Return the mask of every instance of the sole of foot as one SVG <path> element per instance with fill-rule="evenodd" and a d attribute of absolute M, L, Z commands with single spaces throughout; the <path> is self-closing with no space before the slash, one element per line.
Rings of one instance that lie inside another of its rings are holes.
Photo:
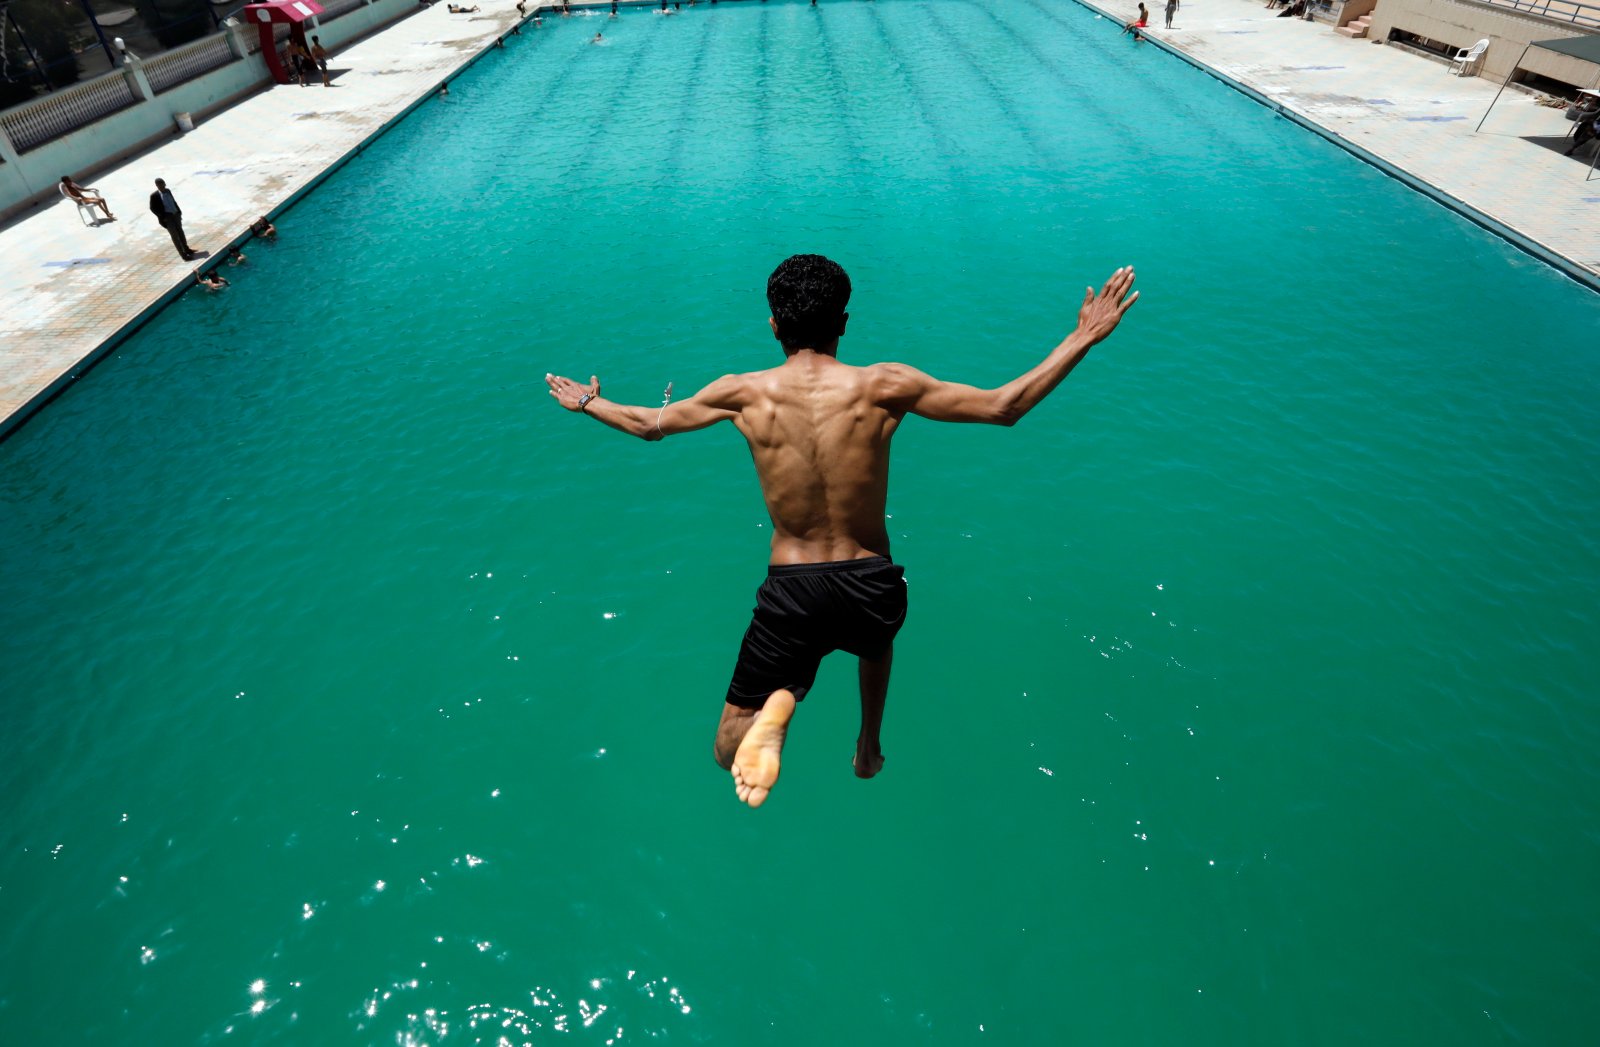
<path fill-rule="evenodd" d="M 737 749 L 730 770 L 739 800 L 754 808 L 762 806 L 779 777 L 782 751 L 788 726 L 795 710 L 795 699 L 788 690 L 779 690 L 769 698 Z"/>

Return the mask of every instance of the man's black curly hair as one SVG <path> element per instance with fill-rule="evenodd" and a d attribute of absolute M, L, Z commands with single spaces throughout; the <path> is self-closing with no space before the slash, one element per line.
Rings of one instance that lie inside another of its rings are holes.
<path fill-rule="evenodd" d="M 783 261 L 770 276 L 767 287 L 767 299 L 777 326 L 777 336 L 786 349 L 812 348 L 835 341 L 843 332 L 845 313 L 851 292 L 851 283 L 843 268 L 824 256 L 813 254 L 797 254 Z"/>

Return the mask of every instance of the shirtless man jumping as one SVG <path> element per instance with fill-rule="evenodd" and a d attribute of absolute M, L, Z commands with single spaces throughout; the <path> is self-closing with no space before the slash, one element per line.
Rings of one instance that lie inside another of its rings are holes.
<path fill-rule="evenodd" d="M 993 390 L 941 381 L 901 363 L 848 366 L 835 358 L 845 328 L 851 284 L 841 266 L 819 255 L 796 255 L 782 262 L 767 283 L 771 330 L 784 349 L 785 362 L 768 370 L 720 377 L 686 400 L 661 407 L 627 406 L 602 398 L 597 377 L 586 385 L 547 373 L 550 394 L 567 410 L 589 414 L 612 428 L 651 441 L 731 420 L 749 445 L 773 528 L 769 570 L 734 670 L 714 744 L 715 760 L 732 774 L 740 801 L 760 807 L 778 779 L 787 726 L 826 654 L 839 649 L 858 656 L 861 714 L 854 764 L 857 777 L 872 778 L 884 765 L 879 740 L 895 638 L 907 612 L 903 570 L 892 562 L 885 520 L 891 439 L 907 413 L 939 421 L 1013 425 L 1053 390 L 1093 346 L 1108 336 L 1137 299 L 1132 266 L 1117 270 L 1098 293 L 1087 288 L 1075 330 L 1030 371 Z"/>

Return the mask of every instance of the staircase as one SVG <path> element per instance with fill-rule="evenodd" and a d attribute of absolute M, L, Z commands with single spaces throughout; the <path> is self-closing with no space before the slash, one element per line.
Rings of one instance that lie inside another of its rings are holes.
<path fill-rule="evenodd" d="M 1334 32 L 1353 38 L 1362 38 L 1366 37 L 1370 26 L 1371 14 L 1369 13 L 1361 16 L 1344 26 L 1336 27 Z"/>

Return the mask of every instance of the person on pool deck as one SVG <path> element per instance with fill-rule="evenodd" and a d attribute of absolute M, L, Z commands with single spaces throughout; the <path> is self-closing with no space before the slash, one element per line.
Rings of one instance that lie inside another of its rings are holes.
<path fill-rule="evenodd" d="M 87 189 L 67 175 L 61 177 L 60 183 L 66 196 L 75 202 L 99 207 L 103 212 L 107 221 L 115 221 L 115 215 L 110 212 L 108 204 L 103 197 L 93 190 Z"/>
<path fill-rule="evenodd" d="M 1146 28 L 1148 24 L 1148 12 L 1144 3 L 1140 2 L 1138 5 L 1138 14 L 1135 18 L 1125 25 L 1123 33 L 1133 33 L 1137 39 L 1138 35 L 1134 30 Z"/>
<path fill-rule="evenodd" d="M 187 261 L 197 257 L 202 253 L 188 244 L 182 225 L 182 211 L 175 198 L 163 179 L 157 178 L 154 182 L 156 189 L 150 196 L 150 208 L 161 226 L 168 231 L 173 243 L 181 258 Z"/>
<path fill-rule="evenodd" d="M 715 759 L 733 775 L 739 800 L 760 807 L 777 781 L 789 719 L 812 685 L 822 656 L 842 649 L 859 657 L 861 720 L 854 761 L 856 776 L 869 779 L 883 767 L 880 734 L 895 639 L 907 609 L 903 570 L 892 562 L 885 519 L 891 439 L 907 413 L 939 421 L 1013 425 L 1055 388 L 1094 345 L 1109 336 L 1137 298 L 1132 267 L 1118 269 L 1099 292 L 1086 290 L 1076 329 L 1031 370 L 991 391 L 939 380 L 901 363 L 852 366 L 836 359 L 852 285 L 842 267 L 819 255 L 795 255 L 779 265 L 768 280 L 769 326 L 784 350 L 784 363 L 768 370 L 722 376 L 686 400 L 661 406 L 629 406 L 604 399 L 596 376 L 587 385 L 553 374 L 545 375 L 550 395 L 563 407 L 649 441 L 732 421 L 747 441 L 773 527 L 769 568 L 734 669 L 714 743 Z"/>

